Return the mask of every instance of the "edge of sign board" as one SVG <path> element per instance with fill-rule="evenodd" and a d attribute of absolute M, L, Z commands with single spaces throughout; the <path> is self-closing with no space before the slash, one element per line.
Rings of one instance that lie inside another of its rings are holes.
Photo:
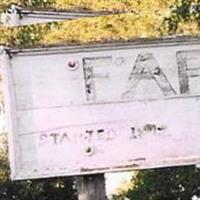
<path fill-rule="evenodd" d="M 26 17 L 43 18 L 52 18 L 52 16 L 55 20 L 57 18 L 60 20 L 67 20 L 80 18 L 87 17 L 94 17 L 110 15 L 115 14 L 122 14 L 118 12 L 99 11 L 95 12 L 82 10 L 83 11 L 73 10 L 41 10 L 23 9 L 19 9 L 19 11 L 18 11 L 21 16 L 21 20 L 22 18 L 28 16 Z"/>
<path fill-rule="evenodd" d="M 11 5 L 4 10 L 5 12 L 10 9 L 14 9 L 18 11 L 19 13 L 24 14 L 34 14 L 58 15 L 63 14 L 74 13 L 81 14 L 79 13 L 92 14 L 120 14 L 125 12 L 119 11 L 109 11 L 103 10 L 95 11 L 90 9 L 78 8 L 67 9 L 63 8 L 36 8 L 36 9 L 32 7 L 23 7 L 13 4 L 9 4 Z"/>
<path fill-rule="evenodd" d="M 27 15 L 25 14 L 42 15 L 62 15 L 60 16 L 64 15 L 68 16 L 70 14 L 77 14 L 77 16 L 81 15 L 85 15 L 84 16 L 88 14 L 93 16 L 100 15 L 116 14 L 120 14 L 123 12 L 118 12 L 104 11 L 100 11 L 84 10 L 66 9 L 51 9 L 35 10 L 27 8 L 21 8 L 20 11 L 21 13 Z"/>
<path fill-rule="evenodd" d="M 159 47 L 166 46 L 183 45 L 200 44 L 200 36 L 193 37 L 185 36 L 175 36 L 171 37 L 155 38 L 151 39 L 147 38 L 137 39 L 130 41 L 117 41 L 104 43 L 100 43 L 78 44 L 67 44 L 43 45 L 30 48 L 19 47 L 15 48 L 8 48 L 8 52 L 12 54 L 25 55 L 29 55 L 46 54 L 67 53 L 89 52 L 92 51 L 104 51 L 125 49 L 134 48 L 146 48 Z"/>
<path fill-rule="evenodd" d="M 53 22 L 65 20 L 69 20 L 86 17 L 94 17 L 112 15 L 125 13 L 123 12 L 105 11 L 101 11 L 83 10 L 67 9 L 69 10 L 61 9 L 51 9 L 33 10 L 33 8 L 23 8 L 13 4 L 12 4 L 6 9 L 5 9 L 1 16 L 1 23 L 5 25 L 5 26 L 12 27 L 23 25 L 27 25 L 39 23 L 43 23 L 46 21 L 42 21 L 38 22 L 37 21 L 30 23 L 24 23 L 23 20 L 25 18 L 41 19 L 46 20 L 44 19 L 48 19 L 48 22 Z"/>
<path fill-rule="evenodd" d="M 35 170 L 34 172 L 24 173 L 23 169 L 16 174 L 15 175 L 12 179 L 12 180 L 16 181 L 21 180 L 34 179 L 49 178 L 49 174 L 51 174 L 51 178 L 55 177 L 72 176 L 77 176 L 88 175 L 88 172 L 90 175 L 94 174 L 111 173 L 120 172 L 124 172 L 138 170 L 154 169 L 170 167 L 180 167 L 180 162 L 182 167 L 183 166 L 197 166 L 193 164 L 195 163 L 199 163 L 199 158 L 194 158 L 187 159 L 189 158 L 182 158 L 176 159 L 176 163 L 174 162 L 174 158 L 166 160 L 163 160 L 161 163 L 159 160 L 157 161 L 159 164 L 155 166 L 156 161 L 154 160 L 142 162 L 143 161 L 138 161 L 132 162 L 132 164 L 125 166 L 120 166 L 100 168 L 89 169 L 85 168 L 81 168 L 79 172 L 73 173 L 74 172 L 66 173 L 65 169 L 60 169 L 39 173 L 39 172 Z"/>
<path fill-rule="evenodd" d="M 18 141 L 17 137 L 13 134 L 13 130 L 17 130 L 17 124 L 16 103 L 13 88 L 11 87 L 12 83 L 11 72 L 9 69 L 8 64 L 9 66 L 8 60 L 8 56 L 5 49 L 1 46 L 0 53 L 0 59 L 1 63 L 0 66 L 0 70 L 2 71 L 4 79 L 3 89 L 4 95 L 6 99 L 5 104 L 6 115 L 8 132 L 9 159 L 12 170 L 11 174 L 11 178 L 14 179 L 17 174 L 20 173 L 21 169 L 20 163 L 17 163 L 18 157 L 16 156 L 20 156 L 20 150 L 17 146 L 16 141 Z"/>
<path fill-rule="evenodd" d="M 9 55 L 16 54 L 20 56 L 27 55 L 55 54 L 56 53 L 65 53 L 67 52 L 74 53 L 86 51 L 93 51 L 112 50 L 132 48 L 146 48 L 151 47 L 181 45 L 200 44 L 200 37 L 175 37 L 171 38 L 150 39 L 142 40 L 138 40 L 127 42 L 105 43 L 99 44 L 77 45 L 72 46 L 66 45 L 61 45 L 45 47 L 26 49 L 28 48 L 9 49 L 11 50 L 5 48 L 1 49 L 1 62 L 2 66 L 5 79 L 5 94 L 7 98 L 12 100 L 6 103 L 6 109 L 9 116 L 7 119 L 9 119 L 9 148 L 10 154 L 11 168 L 15 170 L 12 171 L 11 178 L 14 180 L 18 180 L 41 177 L 42 178 L 47 178 L 49 175 L 49 171 L 45 173 L 41 173 L 37 171 L 33 172 L 24 173 L 23 169 L 18 161 L 17 155 L 19 156 L 20 149 L 17 153 L 15 146 L 18 139 L 12 134 L 13 130 L 16 125 L 16 108 L 14 96 L 14 92 L 10 86 L 11 77 L 9 69 Z M 134 160 L 130 162 L 130 165 L 124 166 L 118 166 L 114 168 L 112 167 L 96 169 L 80 169 L 80 173 L 73 173 L 68 174 L 60 169 L 61 170 L 55 171 L 51 171 L 51 177 L 55 176 L 84 175 L 89 173 L 92 174 L 108 172 L 112 172 L 132 170 L 141 169 L 151 168 L 155 168 L 155 163 L 154 165 L 155 160 L 151 161 Z M 163 160 L 161 164 L 161 160 L 156 161 L 158 164 L 156 168 L 160 166 L 165 167 L 174 166 L 178 166 L 180 162 L 186 165 L 190 165 L 195 162 L 199 162 L 199 158 L 178 158 L 176 164 L 174 164 L 174 159 Z"/>

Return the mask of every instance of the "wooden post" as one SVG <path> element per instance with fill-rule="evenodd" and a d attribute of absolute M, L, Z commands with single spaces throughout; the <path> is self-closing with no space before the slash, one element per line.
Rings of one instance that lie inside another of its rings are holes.
<path fill-rule="evenodd" d="M 78 176 L 76 181 L 77 181 L 78 199 L 79 200 L 106 200 L 107 198 L 106 199 L 105 185 L 105 181 L 104 174 L 94 174 L 96 175 Z"/>

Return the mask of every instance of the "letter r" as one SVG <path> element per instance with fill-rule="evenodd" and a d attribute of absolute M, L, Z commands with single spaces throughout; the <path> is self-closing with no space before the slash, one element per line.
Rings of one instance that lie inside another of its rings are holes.
<path fill-rule="evenodd" d="M 180 93 L 183 94 L 189 94 L 190 92 L 189 78 L 199 77 L 200 75 L 200 63 L 199 66 L 195 66 L 194 68 L 188 68 L 188 61 L 190 60 L 194 61 L 199 57 L 200 60 L 200 50 L 191 50 L 189 51 L 178 51 L 176 57 L 177 55 L 177 61 L 179 77 L 180 89 Z"/>

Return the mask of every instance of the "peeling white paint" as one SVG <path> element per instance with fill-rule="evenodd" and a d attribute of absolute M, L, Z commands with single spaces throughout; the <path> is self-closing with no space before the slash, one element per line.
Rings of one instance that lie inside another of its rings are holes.
<path fill-rule="evenodd" d="M 96 46 L 80 47 L 57 47 L 26 50 L 10 50 L 11 59 L 5 51 L 2 56 L 2 63 L 5 80 L 5 90 L 10 131 L 10 155 L 12 174 L 13 179 L 39 178 L 44 177 L 102 173 L 138 169 L 195 164 L 199 162 L 200 155 L 199 136 L 200 125 L 199 121 L 200 111 L 200 69 L 199 65 L 200 53 L 199 39 L 178 41 L 157 41 L 138 44 L 131 43 Z"/>

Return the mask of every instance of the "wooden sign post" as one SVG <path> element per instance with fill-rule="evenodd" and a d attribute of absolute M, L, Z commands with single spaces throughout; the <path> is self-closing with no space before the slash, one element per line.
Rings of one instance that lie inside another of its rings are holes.
<path fill-rule="evenodd" d="M 77 181 L 78 199 L 79 200 L 106 200 L 105 183 L 104 174 L 98 174 L 94 175 L 90 175 L 77 177 L 76 181 Z"/>

